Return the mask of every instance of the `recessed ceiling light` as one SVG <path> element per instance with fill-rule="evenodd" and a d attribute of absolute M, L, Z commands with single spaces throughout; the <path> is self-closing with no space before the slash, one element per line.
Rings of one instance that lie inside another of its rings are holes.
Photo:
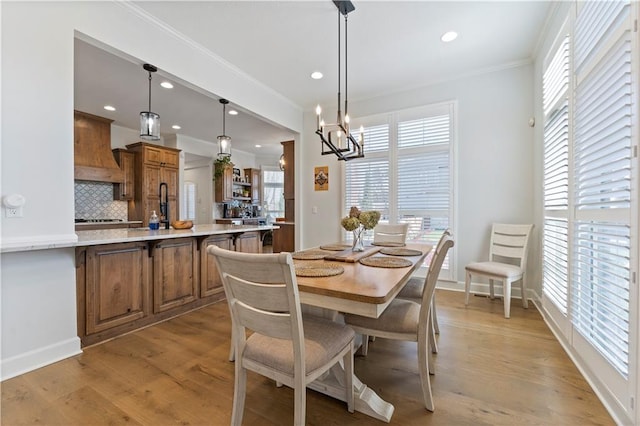
<path fill-rule="evenodd" d="M 458 33 L 454 31 L 448 31 L 441 36 L 441 40 L 444 42 L 450 42 L 456 39 L 458 35 Z"/>
<path fill-rule="evenodd" d="M 313 79 L 321 79 L 323 78 L 323 74 L 321 72 L 317 71 L 313 72 L 311 75 L 312 80 Z"/>
<path fill-rule="evenodd" d="M 168 89 L 172 89 L 174 87 L 173 84 L 167 81 L 163 81 L 160 85 L 164 88 Z"/>
<path fill-rule="evenodd" d="M 116 108 L 110 105 L 105 105 L 103 108 L 108 111 L 115 111 L 116 109 Z"/>
<path fill-rule="evenodd" d="M 229 110 L 228 114 L 231 115 L 238 115 L 238 112 L 235 110 Z"/>
<path fill-rule="evenodd" d="M 259 144 L 256 144 L 255 146 L 256 148 L 260 148 L 263 146 Z"/>
<path fill-rule="evenodd" d="M 181 126 L 177 125 L 172 125 L 172 128 L 177 130 L 181 129 Z"/>

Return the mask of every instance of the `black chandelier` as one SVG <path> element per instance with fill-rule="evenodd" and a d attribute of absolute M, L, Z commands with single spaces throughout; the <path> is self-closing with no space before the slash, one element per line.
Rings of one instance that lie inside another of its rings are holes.
<path fill-rule="evenodd" d="M 350 130 L 350 119 L 348 113 L 347 86 L 347 47 L 348 43 L 347 36 L 348 13 L 356 9 L 350 0 L 332 0 L 338 10 L 338 106 L 336 123 L 330 124 L 325 124 L 321 114 L 322 110 L 319 104 L 316 109 L 317 119 L 316 133 L 321 139 L 321 155 L 335 154 L 339 160 L 347 161 L 356 158 L 360 158 L 364 157 L 364 130 L 360 126 L 360 132 L 356 139 Z M 341 108 L 341 58 L 340 15 L 344 15 L 345 39 L 345 88 L 344 117 Z"/>

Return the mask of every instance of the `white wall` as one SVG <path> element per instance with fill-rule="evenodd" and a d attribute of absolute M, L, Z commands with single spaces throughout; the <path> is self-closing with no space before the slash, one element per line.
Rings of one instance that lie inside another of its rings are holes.
<path fill-rule="evenodd" d="M 132 2 L 0 2 L 2 48 L 1 52 L 2 122 L 1 195 L 16 193 L 24 195 L 26 199 L 23 218 L 2 221 L 1 247 L 18 242 L 60 243 L 74 240 L 73 139 L 73 58 L 74 36 L 79 33 L 134 57 L 141 58 L 178 77 L 219 96 L 234 99 L 236 104 L 282 126 L 298 132 L 302 130 L 302 112 L 293 104 L 268 88 L 229 67 L 212 54 L 207 53 L 149 19 Z M 1 307 L 2 379 L 76 353 L 79 349 L 75 320 L 75 271 L 72 250 L 49 250 L 45 252 L 2 254 L 2 300 Z M 26 320 L 25 312 L 37 312 L 38 327 Z M 57 298 L 47 297 L 55 289 Z"/>
<path fill-rule="evenodd" d="M 393 95 L 362 101 L 350 101 L 350 111 L 355 118 L 351 122 L 357 124 L 357 116 L 365 116 L 447 101 L 456 100 L 458 109 L 457 124 L 457 167 L 458 175 L 457 222 L 453 227 L 456 238 L 457 267 L 453 277 L 464 282 L 464 266 L 471 261 L 487 259 L 491 222 L 534 223 L 536 189 L 533 179 L 533 159 L 534 131 L 527 123 L 533 115 L 533 82 L 532 65 L 524 65 L 482 74 Z M 340 238 L 339 222 L 342 192 L 341 172 L 343 164 L 333 156 L 320 156 L 320 144 L 315 135 L 315 114 L 310 111 L 305 114 L 305 143 L 295 148 L 302 151 L 298 169 L 302 195 L 297 223 L 301 228 L 301 247 L 310 247 Z M 313 167 L 329 165 L 329 191 L 313 191 Z M 540 274 L 537 269 L 539 252 L 533 249 L 530 256 L 529 283 L 538 290 L 540 285 Z M 537 248 L 537 234 L 540 226 L 536 226 L 531 247 Z M 313 206 L 318 206 L 318 214 L 311 214 Z M 332 116 L 333 112 L 328 111 L 325 116 Z"/>

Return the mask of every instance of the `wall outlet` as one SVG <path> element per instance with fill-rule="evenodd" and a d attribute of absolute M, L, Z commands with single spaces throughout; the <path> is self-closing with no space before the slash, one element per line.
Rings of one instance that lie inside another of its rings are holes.
<path fill-rule="evenodd" d="M 20 208 L 5 208 L 5 216 L 8 218 L 18 218 L 23 217 L 23 211 L 22 207 L 18 207 Z"/>
<path fill-rule="evenodd" d="M 318 208 L 317 206 L 313 206 L 312 209 L 312 214 L 317 214 L 318 212 Z"/>

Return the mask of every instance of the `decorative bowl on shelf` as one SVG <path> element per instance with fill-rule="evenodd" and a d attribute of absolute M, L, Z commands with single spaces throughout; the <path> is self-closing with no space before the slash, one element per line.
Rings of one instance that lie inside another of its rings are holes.
<path fill-rule="evenodd" d="M 190 220 L 177 220 L 171 222 L 171 226 L 175 229 L 189 229 L 193 227 L 193 222 Z"/>

